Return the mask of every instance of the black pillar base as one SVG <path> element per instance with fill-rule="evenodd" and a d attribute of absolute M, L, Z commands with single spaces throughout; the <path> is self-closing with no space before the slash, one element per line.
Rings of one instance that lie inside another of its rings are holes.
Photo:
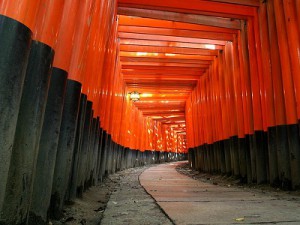
<path fill-rule="evenodd" d="M 268 142 L 269 168 L 269 177 L 270 185 L 274 187 L 279 187 L 280 185 L 278 170 L 277 148 L 276 131 L 276 127 L 269 127 L 268 130 Z"/>
<path fill-rule="evenodd" d="M 33 181 L 33 176 L 35 172 L 36 161 L 41 133 L 49 86 L 51 69 L 54 53 L 53 49 L 41 42 L 33 41 L 31 47 L 21 101 L 14 144 L 13 146 L 11 159 L 8 179 L 6 187 L 5 200 L 2 215 L 7 218 L 13 218 L 20 223 L 26 221 L 30 203 Z"/>
<path fill-rule="evenodd" d="M 268 175 L 267 176 L 268 166 L 267 168 L 268 163 L 267 156 L 267 140 L 265 136 L 265 132 L 263 131 L 255 131 L 254 137 L 256 153 L 256 166 L 257 184 L 259 184 L 266 183 Z"/>
<path fill-rule="evenodd" d="M 87 167 L 88 155 L 89 147 L 90 141 L 89 143 L 91 131 L 91 127 L 93 115 L 92 108 L 92 103 L 91 101 L 87 101 L 86 105 L 85 114 L 85 118 L 83 128 L 82 140 L 80 153 L 79 158 L 79 168 L 78 173 L 77 192 L 77 196 L 81 197 L 85 188 L 85 184 L 87 176 Z"/>
<path fill-rule="evenodd" d="M 56 156 L 59 137 L 65 93 L 66 84 L 67 76 L 67 72 L 63 70 L 57 68 L 53 68 L 51 76 L 50 86 L 48 96 L 44 119 L 41 137 L 40 139 L 35 178 L 34 182 L 32 199 L 30 213 L 30 218 L 40 218 L 45 221 L 47 221 L 48 213 L 47 215 L 49 204 L 50 206 L 51 191 L 55 166 Z M 34 224 L 33 221 L 29 220 L 29 224 Z"/>
<path fill-rule="evenodd" d="M 286 190 L 291 189 L 292 185 L 291 171 L 290 160 L 289 149 L 288 138 L 287 127 L 286 125 L 276 126 L 276 131 L 277 149 L 278 167 L 278 171 L 280 183 L 281 188 Z"/>
<path fill-rule="evenodd" d="M 87 97 L 85 94 L 81 94 L 80 100 L 80 104 L 79 109 L 77 126 L 76 131 L 76 136 L 75 140 L 73 157 L 72 166 L 72 171 L 69 186 L 69 194 L 67 200 L 71 201 L 75 199 L 77 195 L 77 190 L 79 175 L 79 169 L 81 158 L 80 159 L 82 142 L 83 138 L 84 126 L 85 117 L 86 113 Z"/>
<path fill-rule="evenodd" d="M 0 165 L 0 175 L 1 179 L 0 186 L 0 219 L 2 218 L 1 213 L 4 201 L 4 195 L 6 187 L 13 143 L 16 129 L 17 121 L 21 98 L 22 91 L 30 49 L 31 38 L 32 34 L 28 27 L 17 21 L 2 15 L 0 15 L 0 81 L 0 101 L 1 105 L 0 110 L 0 147 L 1 145 L 0 157 L 2 162 Z"/>
<path fill-rule="evenodd" d="M 231 161 L 231 167 L 233 170 L 233 175 L 237 178 L 241 177 L 240 176 L 239 156 L 238 141 L 238 137 L 236 136 L 232 136 L 234 137 L 230 137 L 230 143 Z"/>
<path fill-rule="evenodd" d="M 81 89 L 81 85 L 78 81 L 68 80 L 67 82 L 65 99 L 62 117 L 62 121 L 60 129 L 59 141 L 57 151 L 55 167 L 53 179 L 52 189 L 51 206 L 50 215 L 54 218 L 59 218 L 62 213 L 61 213 L 66 195 L 71 169 L 73 158 L 74 148 L 76 133 L 77 122 Z"/>
<path fill-rule="evenodd" d="M 291 169 L 291 175 L 292 189 L 299 189 L 300 185 L 300 142 L 299 129 L 298 124 L 294 124 L 292 125 L 287 125 L 288 140 L 289 146 L 290 163 Z"/>

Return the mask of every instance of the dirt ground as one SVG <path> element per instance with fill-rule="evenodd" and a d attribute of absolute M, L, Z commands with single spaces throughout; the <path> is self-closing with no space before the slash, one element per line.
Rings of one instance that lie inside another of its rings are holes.
<path fill-rule="evenodd" d="M 62 219 L 58 221 L 50 221 L 48 225 L 60 225 L 64 224 L 71 225 L 96 225 L 100 224 L 105 209 L 108 201 L 112 192 L 116 190 L 115 187 L 118 182 L 107 177 L 103 182 L 96 186 L 92 187 L 84 193 L 82 198 L 78 198 L 71 204 L 64 206 L 64 215 Z"/>

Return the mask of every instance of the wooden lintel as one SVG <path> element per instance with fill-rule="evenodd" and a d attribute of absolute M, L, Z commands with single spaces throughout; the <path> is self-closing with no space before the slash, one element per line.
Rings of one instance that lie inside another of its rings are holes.
<path fill-rule="evenodd" d="M 155 10 L 145 9 L 131 8 L 123 7 L 119 7 L 118 10 L 118 14 L 120 15 L 133 16 L 139 17 L 156 19 L 172 21 L 187 23 L 203 25 L 233 29 L 241 29 L 241 20 L 235 19 L 234 20 L 227 18 L 223 18 L 211 16 L 204 15 L 188 14 L 183 13 L 171 12 Z"/>
<path fill-rule="evenodd" d="M 209 0 L 211 1 L 223 3 L 228 3 L 232 4 L 241 5 L 252 6 L 259 7 L 260 3 L 259 0 Z"/>

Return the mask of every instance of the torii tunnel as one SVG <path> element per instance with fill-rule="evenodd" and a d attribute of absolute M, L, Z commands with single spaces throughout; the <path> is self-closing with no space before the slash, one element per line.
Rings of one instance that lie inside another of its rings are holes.
<path fill-rule="evenodd" d="M 117 171 L 146 164 L 188 159 L 191 168 L 202 171 L 237 176 L 244 182 L 260 184 L 264 183 L 289 189 L 298 189 L 300 185 L 300 145 L 299 130 L 300 108 L 300 0 L 69 0 L 0 0 L 0 224 L 45 224 L 49 215 L 61 212 L 65 200 L 72 200 L 89 187 L 101 181 L 103 177 Z M 140 99 L 131 99 L 130 94 L 138 92 Z"/>

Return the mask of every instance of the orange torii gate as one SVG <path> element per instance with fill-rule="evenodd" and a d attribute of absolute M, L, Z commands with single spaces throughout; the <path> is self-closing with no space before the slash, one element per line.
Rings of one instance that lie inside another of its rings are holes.
<path fill-rule="evenodd" d="M 300 184 L 300 140 L 299 135 L 300 103 L 300 37 L 300 0 L 277 0 L 264 2 L 257 0 L 174 0 L 170 1 L 152 0 L 52 0 L 24 0 L 20 1 L 2 0 L 0 4 L 0 158 L 4 161 L 0 165 L 0 221 L 6 224 L 43 224 L 48 220 L 48 209 L 53 217 L 60 215 L 64 201 L 72 199 L 79 195 L 88 187 L 102 180 L 105 175 L 123 169 L 148 163 L 155 163 L 188 158 L 192 168 L 203 171 L 224 173 L 240 177 L 243 182 L 268 183 L 296 190 Z M 134 91 L 140 94 L 138 102 L 129 98 Z"/>

